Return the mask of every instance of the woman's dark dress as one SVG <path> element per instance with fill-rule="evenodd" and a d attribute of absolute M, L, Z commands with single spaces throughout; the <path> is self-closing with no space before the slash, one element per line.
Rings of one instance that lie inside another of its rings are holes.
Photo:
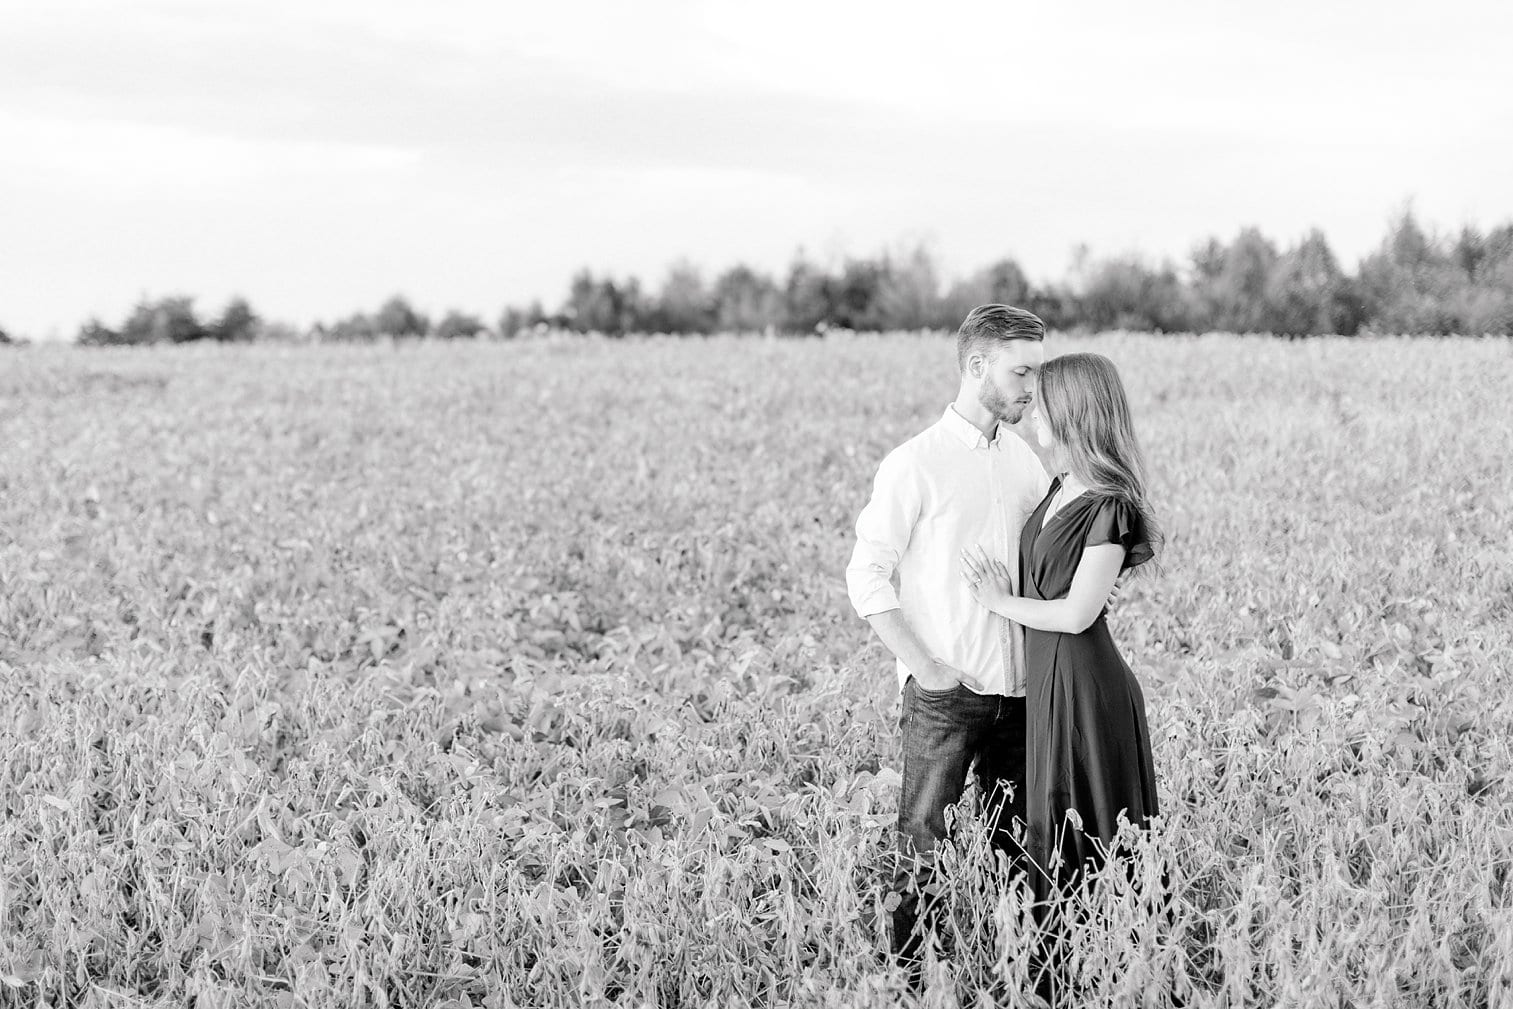
<path fill-rule="evenodd" d="M 1098 867 L 1116 833 L 1121 812 L 1131 823 L 1143 826 L 1157 811 L 1157 794 L 1142 691 L 1111 637 L 1103 612 L 1080 635 L 1026 629 L 1027 713 L 1027 807 L 1029 851 L 1042 871 L 1032 872 L 1037 897 L 1045 899 L 1053 882 L 1060 888 L 1072 882 L 1087 859 Z M 1085 546 L 1114 542 L 1126 547 L 1125 570 L 1153 557 L 1138 511 L 1125 502 L 1087 492 L 1064 503 L 1042 528 L 1045 511 L 1060 486 L 1059 477 L 1025 525 L 1021 538 L 1020 581 L 1025 598 L 1054 599 L 1066 597 Z"/>

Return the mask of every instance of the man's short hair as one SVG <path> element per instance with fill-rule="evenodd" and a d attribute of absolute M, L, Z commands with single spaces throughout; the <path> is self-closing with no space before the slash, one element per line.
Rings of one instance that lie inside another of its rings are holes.
<path fill-rule="evenodd" d="M 959 327 L 957 335 L 958 366 L 964 371 L 967 360 L 974 353 L 983 349 L 994 350 L 997 344 L 1013 340 L 1043 341 L 1045 337 L 1045 325 L 1037 315 L 1020 308 L 999 304 L 987 304 L 973 309 Z"/>

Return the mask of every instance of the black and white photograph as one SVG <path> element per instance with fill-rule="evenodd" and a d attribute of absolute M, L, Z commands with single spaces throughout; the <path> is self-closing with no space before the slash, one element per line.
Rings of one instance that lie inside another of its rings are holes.
<path fill-rule="evenodd" d="M 40 1009 L 854 1009 L 1513 1009 L 1513 6 L 1495 2 L 943 4 L 406 0 L 0 0 L 0 1005 Z"/>

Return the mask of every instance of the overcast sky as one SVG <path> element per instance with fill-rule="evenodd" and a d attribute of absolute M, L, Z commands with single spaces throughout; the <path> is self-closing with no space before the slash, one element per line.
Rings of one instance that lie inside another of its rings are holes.
<path fill-rule="evenodd" d="M 240 292 L 264 315 L 302 325 L 374 307 L 395 291 L 436 315 L 453 306 L 494 321 L 505 303 L 559 302 L 575 268 L 636 274 L 654 289 L 672 261 L 685 256 L 712 273 L 739 261 L 781 272 L 799 248 L 821 260 L 927 241 L 949 278 L 1011 254 L 1038 280 L 1062 277 L 1079 241 L 1098 255 L 1133 250 L 1183 261 L 1196 241 L 1254 223 L 1283 245 L 1320 226 L 1348 269 L 1380 239 L 1388 219 L 1410 199 L 1423 222 L 1443 231 L 1513 219 L 1513 4 L 1365 2 L 986 4 L 608 2 L 544 3 L 276 0 L 163 2 L 0 0 L 0 326 L 18 334 L 70 337 L 91 314 L 116 325 L 140 295 L 191 294 L 210 312 Z"/>

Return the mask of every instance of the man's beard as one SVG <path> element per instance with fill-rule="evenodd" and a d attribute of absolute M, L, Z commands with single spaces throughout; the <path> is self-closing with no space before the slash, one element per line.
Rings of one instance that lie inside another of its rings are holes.
<path fill-rule="evenodd" d="M 1000 422 L 1009 425 L 1017 424 L 1023 417 L 1029 405 L 1020 402 L 1010 401 L 1000 388 L 989 378 L 984 383 L 979 393 L 979 402 L 986 409 Z"/>

